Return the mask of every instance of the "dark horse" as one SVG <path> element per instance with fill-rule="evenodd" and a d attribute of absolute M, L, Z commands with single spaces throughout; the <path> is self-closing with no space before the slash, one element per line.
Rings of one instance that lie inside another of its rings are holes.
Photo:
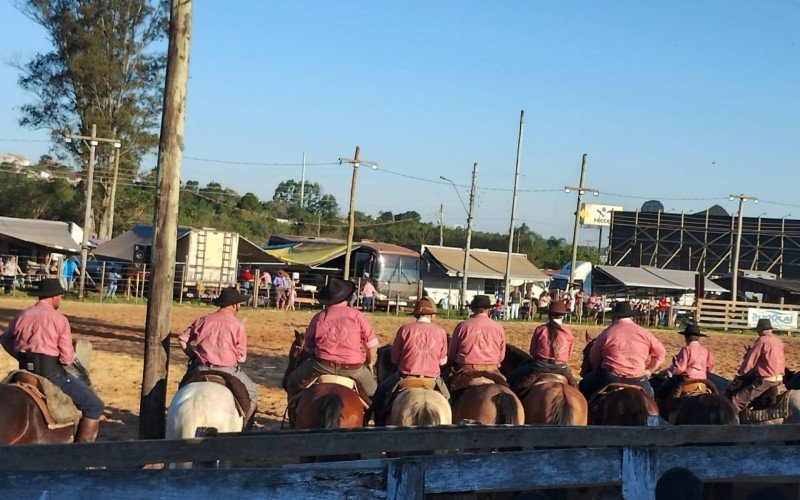
<path fill-rule="evenodd" d="M 362 427 L 364 423 L 365 408 L 357 392 L 340 384 L 332 383 L 317 383 L 306 389 L 301 390 L 296 396 L 296 403 L 295 418 L 293 428 L 298 429 L 329 429 Z M 292 371 L 304 361 L 309 358 L 310 354 L 303 350 L 304 334 L 295 330 L 295 339 L 291 346 L 289 353 L 289 360 L 282 384 L 286 388 L 288 378 Z"/>
<path fill-rule="evenodd" d="M 61 444 L 74 442 L 75 425 L 50 429 L 41 410 L 32 397 L 22 389 L 10 384 L 0 384 L 0 438 L 0 445 L 21 444 Z M 70 370 L 73 375 L 79 375 L 87 384 L 89 380 L 88 373 L 77 360 Z"/>
<path fill-rule="evenodd" d="M 688 394 L 675 399 L 669 395 L 662 395 L 662 385 L 667 382 L 667 376 L 653 375 L 650 380 L 652 386 L 657 396 L 657 402 L 663 418 L 673 424 L 678 425 L 739 425 L 739 419 L 736 410 L 727 398 L 721 396 L 728 384 L 725 379 L 715 374 L 709 373 L 708 380 L 714 386 L 711 393 Z"/>
<path fill-rule="evenodd" d="M 589 425 L 632 425 L 645 426 L 648 422 L 648 417 L 652 416 L 659 417 L 658 405 L 641 389 L 620 384 L 617 389 L 609 392 L 597 401 L 593 396 L 589 401 Z M 586 333 L 587 344 L 583 350 L 583 357 L 581 369 L 581 376 L 583 377 L 592 370 L 589 360 L 589 354 L 591 347 L 595 341 Z"/>

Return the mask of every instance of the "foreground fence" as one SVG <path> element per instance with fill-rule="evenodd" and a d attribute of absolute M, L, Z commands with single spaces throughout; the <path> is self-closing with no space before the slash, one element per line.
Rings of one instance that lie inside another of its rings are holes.
<path fill-rule="evenodd" d="M 273 432 L 223 435 L 192 440 L 107 442 L 89 444 L 0 447 L 0 488 L 6 498 L 57 496 L 152 498 L 154 490 L 162 497 L 245 495 L 274 498 L 295 498 L 301 495 L 317 498 L 418 498 L 432 493 L 487 492 L 589 486 L 620 486 L 625 499 L 652 499 L 656 481 L 664 471 L 677 466 L 689 468 L 703 481 L 788 481 L 800 479 L 800 446 L 781 444 L 786 441 L 800 441 L 800 426 L 792 425 L 768 427 L 746 426 L 699 426 L 646 428 L 624 427 L 560 427 L 538 426 L 466 427 Z M 138 470 L 141 466 L 154 463 L 229 460 L 238 464 L 274 462 L 283 468 L 248 468 L 224 470 Z M 383 452 L 414 452 L 436 452 L 436 455 L 401 458 L 383 458 L 302 465 L 293 463 L 298 456 L 355 454 L 381 457 Z M 498 453 L 464 451 L 509 448 L 517 450 Z M 82 470 L 88 467 L 104 467 L 104 470 Z"/>

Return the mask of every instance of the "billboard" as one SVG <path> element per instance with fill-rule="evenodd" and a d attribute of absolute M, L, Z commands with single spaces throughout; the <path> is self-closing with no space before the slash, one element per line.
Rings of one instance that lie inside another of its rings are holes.
<path fill-rule="evenodd" d="M 580 212 L 581 222 L 584 226 L 601 227 L 610 227 L 611 223 L 611 214 L 615 211 L 623 211 L 623 206 L 606 205 L 592 204 L 584 203 Z"/>
<path fill-rule="evenodd" d="M 774 329 L 783 331 L 794 330 L 798 328 L 798 311 L 789 311 L 770 309 L 748 308 L 748 327 L 753 328 L 756 326 L 759 319 L 769 319 Z"/>

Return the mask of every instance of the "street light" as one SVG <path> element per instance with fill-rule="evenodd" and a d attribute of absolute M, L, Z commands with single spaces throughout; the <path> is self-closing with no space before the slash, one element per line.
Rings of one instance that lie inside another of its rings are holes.
<path fill-rule="evenodd" d="M 743 206 L 746 201 L 753 201 L 753 203 L 758 203 L 758 198 L 754 196 L 742 194 L 729 194 L 729 200 L 734 200 L 738 198 L 739 202 L 737 229 L 737 234 L 734 252 L 734 257 L 732 269 L 732 285 L 731 287 L 732 299 L 735 303 L 738 299 L 738 278 L 740 251 L 742 234 L 743 210 Z"/>
<path fill-rule="evenodd" d="M 350 274 L 350 263 L 354 232 L 354 220 L 355 198 L 355 192 L 357 183 L 358 169 L 361 164 L 368 166 L 373 170 L 377 170 L 379 165 L 375 162 L 360 159 L 360 147 L 356 145 L 355 153 L 353 158 L 339 158 L 339 164 L 346 163 L 350 163 L 353 168 L 350 197 L 349 210 L 348 236 L 346 250 L 343 276 L 345 280 L 349 278 Z"/>
<path fill-rule="evenodd" d="M 80 300 L 84 300 L 85 294 L 85 284 L 89 245 L 88 240 L 90 227 L 92 223 L 92 202 L 95 159 L 95 150 L 100 142 L 112 144 L 116 150 L 116 164 L 114 178 L 114 189 L 116 185 L 117 170 L 119 157 L 119 149 L 122 143 L 115 138 L 103 138 L 97 137 L 97 128 L 94 123 L 91 128 L 91 136 L 85 136 L 75 135 L 67 133 L 63 134 L 63 138 L 65 143 L 69 144 L 77 140 L 81 140 L 88 144 L 90 153 L 86 184 L 86 198 L 84 220 L 83 235 L 81 249 L 81 272 L 79 284 L 79 296 Z M 113 200 L 112 202 L 112 214 L 113 212 Z"/>

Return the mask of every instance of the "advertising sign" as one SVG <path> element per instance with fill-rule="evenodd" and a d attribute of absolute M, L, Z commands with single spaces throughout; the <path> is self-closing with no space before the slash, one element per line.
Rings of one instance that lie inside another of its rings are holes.
<path fill-rule="evenodd" d="M 613 211 L 622 211 L 623 207 L 619 206 L 591 204 L 585 203 L 580 213 L 581 218 L 581 222 L 584 226 L 603 227 L 610 227 L 611 221 L 611 215 Z"/>
<path fill-rule="evenodd" d="M 764 318 L 769 319 L 774 329 L 784 331 L 798 329 L 798 311 L 786 311 L 774 309 L 770 309 L 748 308 L 748 327 L 754 328 L 757 324 L 758 320 Z"/>

